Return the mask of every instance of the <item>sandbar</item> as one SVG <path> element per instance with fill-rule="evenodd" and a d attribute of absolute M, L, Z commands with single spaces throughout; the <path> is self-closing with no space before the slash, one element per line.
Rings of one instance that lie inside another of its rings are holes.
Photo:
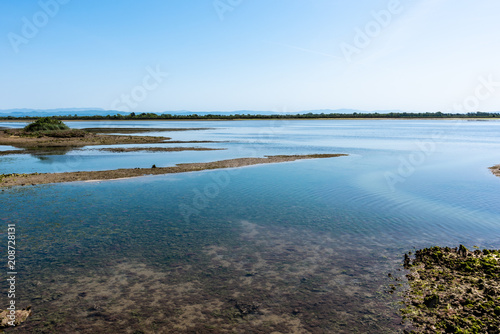
<path fill-rule="evenodd" d="M 47 147 L 79 147 L 95 145 L 137 144 L 158 143 L 162 143 L 170 139 L 169 137 L 146 136 L 133 136 L 111 135 L 105 135 L 90 133 L 77 134 L 78 136 L 57 137 L 49 136 L 42 136 L 38 137 L 32 136 L 22 136 L 18 135 L 14 132 L 8 131 L 0 131 L 0 145 L 9 145 L 17 148 L 32 149 Z"/>
<path fill-rule="evenodd" d="M 496 165 L 494 166 L 493 166 L 489 168 L 493 174 L 499 177 L 500 177 L 500 165 Z"/>
<path fill-rule="evenodd" d="M 81 130 L 93 133 L 117 133 L 122 134 L 135 133 L 158 132 L 186 131 L 193 131 L 204 130 L 215 129 L 213 128 L 85 128 Z"/>
<path fill-rule="evenodd" d="M 69 151 L 86 146 L 105 145 L 142 144 L 155 144 L 160 143 L 173 144 L 196 143 L 216 143 L 213 141 L 171 141 L 169 137 L 156 136 L 107 135 L 89 132 L 92 129 L 78 130 L 73 129 L 68 131 L 56 132 L 49 135 L 29 136 L 21 130 L 10 129 L 0 130 L 0 145 L 5 145 L 14 147 L 21 150 L 6 150 L 0 151 L 0 155 L 29 154 L 39 155 L 62 154 Z M 214 148 L 184 148 L 180 147 L 164 148 L 146 148 L 129 148 L 125 149 L 121 148 L 102 149 L 115 152 L 152 151 L 161 152 L 193 150 L 199 151 L 208 150 L 217 150 Z M 148 132 L 150 129 L 134 128 L 126 128 L 125 133 Z M 207 128 L 183 128 L 179 129 L 160 129 L 163 131 L 181 131 L 209 129 Z M 115 129 L 104 129 L 96 128 L 105 132 L 116 133 Z"/>
<path fill-rule="evenodd" d="M 6 174 L 0 175 L 0 187 L 18 186 L 68 182 L 98 180 L 108 180 L 143 176 L 148 175 L 155 175 L 190 172 L 214 169 L 233 168 L 261 164 L 288 162 L 304 159 L 333 158 L 334 157 L 347 156 L 347 154 L 311 154 L 307 155 L 280 155 L 251 158 L 240 158 L 201 163 L 189 163 L 179 164 L 169 167 L 141 168 L 98 171 L 85 171 L 58 173 Z"/>
<path fill-rule="evenodd" d="M 130 147 L 126 148 L 102 148 L 97 150 L 101 151 L 117 153 L 140 152 L 169 152 L 190 151 L 203 151 L 222 150 L 226 150 L 226 148 L 216 148 L 194 147 Z"/>

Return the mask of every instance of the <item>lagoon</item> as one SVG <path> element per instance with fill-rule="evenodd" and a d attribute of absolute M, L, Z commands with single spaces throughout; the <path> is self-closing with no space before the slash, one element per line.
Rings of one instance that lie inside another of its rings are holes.
<path fill-rule="evenodd" d="M 458 120 L 260 120 L 256 121 L 167 121 L 67 122 L 70 127 L 81 128 L 97 127 L 212 128 L 207 130 L 145 134 L 170 136 L 174 140 L 213 140 L 219 143 L 199 144 L 195 146 L 228 149 L 221 151 L 153 153 L 149 152 L 107 153 L 86 148 L 61 155 L 30 156 L 24 155 L 0 156 L 0 173 L 54 172 L 159 166 L 245 157 L 286 154 L 344 153 L 350 156 L 278 164 L 101 182 L 81 182 L 6 189 L 0 193 L 1 218 L 5 227 L 1 237 L 6 243 L 6 225 L 12 222 L 17 225 L 19 286 L 18 305 L 33 305 L 34 315 L 26 324 L 12 331 L 21 333 L 46 332 L 122 332 L 126 329 L 148 333 L 185 333 L 197 331 L 201 333 L 246 332 L 318 333 L 393 332 L 403 329 L 397 310 L 402 297 L 389 293 L 388 273 L 402 277 L 402 257 L 405 252 L 434 245 L 500 248 L 500 178 L 493 176 L 487 167 L 500 163 L 500 121 L 477 122 Z"/>

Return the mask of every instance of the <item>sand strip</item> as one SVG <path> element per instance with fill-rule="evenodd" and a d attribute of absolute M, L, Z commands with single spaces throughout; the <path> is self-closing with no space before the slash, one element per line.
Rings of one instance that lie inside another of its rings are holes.
<path fill-rule="evenodd" d="M 329 158 L 343 156 L 348 156 L 345 154 L 313 154 L 309 155 L 284 155 L 268 156 L 261 158 L 241 158 L 202 163 L 194 163 L 178 164 L 172 167 L 148 168 L 123 169 L 100 171 L 89 171 L 58 173 L 9 174 L 0 175 L 0 187 L 4 187 L 56 183 L 79 181 L 100 180 L 109 180 L 121 178 L 137 177 L 147 175 L 155 175 L 198 171 L 212 169 L 231 168 L 261 164 L 287 162 L 304 159 Z"/>
<path fill-rule="evenodd" d="M 202 151 L 223 150 L 227 150 L 224 148 L 215 148 L 193 147 L 134 147 L 130 148 L 102 148 L 97 150 L 101 151 L 117 153 L 140 152 L 168 152 L 189 151 Z"/>
<path fill-rule="evenodd" d="M 96 133 L 115 133 L 124 134 L 135 133 L 156 132 L 160 132 L 183 131 L 193 131 L 204 130 L 215 129 L 213 128 L 85 128 L 81 129 L 87 132 Z"/>
<path fill-rule="evenodd" d="M 94 149 L 92 150 L 107 152 L 118 153 L 141 152 L 169 152 L 192 151 L 205 151 L 222 150 L 226 150 L 226 148 L 215 148 L 193 147 L 132 147 L 130 148 L 108 148 Z M 60 155 L 64 154 L 69 151 L 74 150 L 79 150 L 79 148 L 73 148 L 62 147 L 58 148 L 49 148 L 17 150 L 12 150 L 0 151 L 0 156 L 9 155 L 15 155 L 30 154 L 38 156 L 47 155 Z"/>
<path fill-rule="evenodd" d="M 494 166 L 489 168 L 493 174 L 499 177 L 500 177 L 500 165 L 496 165 Z"/>
<path fill-rule="evenodd" d="M 33 149 L 48 147 L 79 147 L 95 145 L 136 144 L 163 143 L 171 138 L 165 137 L 141 136 L 104 135 L 100 135 L 91 133 L 86 133 L 82 136 L 76 137 L 70 137 L 62 138 L 45 136 L 39 137 L 17 136 L 0 130 L 0 145 L 6 145 L 18 148 Z"/>

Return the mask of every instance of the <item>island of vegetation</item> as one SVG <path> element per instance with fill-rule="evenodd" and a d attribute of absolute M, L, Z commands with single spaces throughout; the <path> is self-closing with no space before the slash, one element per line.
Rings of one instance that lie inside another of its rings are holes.
<path fill-rule="evenodd" d="M 405 254 L 404 266 L 409 272 L 407 276 L 410 288 L 405 292 L 405 307 L 401 310 L 403 317 L 409 320 L 415 329 L 412 333 L 500 333 L 500 251 L 494 250 L 478 250 L 470 251 L 461 244 L 459 248 L 439 247 L 428 248 L 416 251 L 413 258 L 409 254 Z"/>
<path fill-rule="evenodd" d="M 170 141 L 170 137 L 150 136 L 115 135 L 103 134 L 106 133 L 133 133 L 173 131 L 204 130 L 209 128 L 177 128 L 173 129 L 157 128 L 152 129 L 138 128 L 109 128 L 71 129 L 60 120 L 53 117 L 45 117 L 39 119 L 22 129 L 6 129 L 0 130 L 0 145 L 5 145 L 12 146 L 22 150 L 8 150 L 0 151 L 0 155 L 17 154 L 50 154 L 62 152 L 86 146 L 103 145 L 132 144 L 187 143 L 197 143 L 200 141 L 189 141 L 185 142 L 177 141 Z M 170 148 L 131 148 L 127 151 L 142 151 L 146 150 L 153 151 L 212 150 L 216 150 L 211 148 L 172 147 Z"/>

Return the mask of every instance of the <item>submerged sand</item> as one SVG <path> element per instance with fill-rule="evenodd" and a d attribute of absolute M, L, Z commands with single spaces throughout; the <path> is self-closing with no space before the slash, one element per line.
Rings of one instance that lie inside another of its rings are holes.
<path fill-rule="evenodd" d="M 172 167 L 123 169 L 99 171 L 88 171 L 57 173 L 10 174 L 0 175 L 0 187 L 18 186 L 79 181 L 104 180 L 108 180 L 143 176 L 148 175 L 157 175 L 173 173 L 180 173 L 214 169 L 231 168 L 262 164 L 288 162 L 305 159 L 329 158 L 343 156 L 348 156 L 345 154 L 312 154 L 308 155 L 284 155 L 268 156 L 260 158 L 241 158 L 202 163 L 192 163 L 178 164 Z"/>

